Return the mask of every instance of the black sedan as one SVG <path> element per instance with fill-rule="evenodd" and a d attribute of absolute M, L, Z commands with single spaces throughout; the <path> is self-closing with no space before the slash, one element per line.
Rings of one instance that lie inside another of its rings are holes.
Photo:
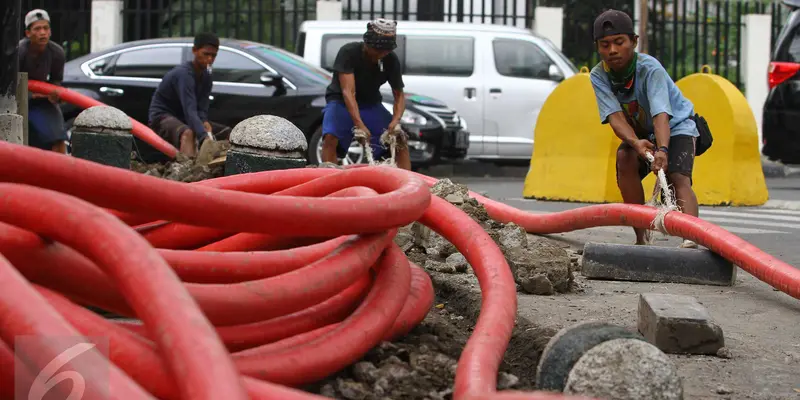
<path fill-rule="evenodd" d="M 763 146 L 762 153 L 770 159 L 788 164 L 800 164 L 800 0 L 784 0 L 783 3 L 791 9 L 790 13 L 775 43 L 768 74 L 769 92 L 764 105 L 762 127 L 763 136 L 762 141 Z"/>
<path fill-rule="evenodd" d="M 326 104 L 324 92 L 332 77 L 330 73 L 314 66 L 297 56 L 280 48 L 249 41 L 222 39 L 219 53 L 213 65 L 213 83 L 209 120 L 232 127 L 243 120 L 256 115 L 269 114 L 285 118 L 293 123 L 304 132 L 309 142 L 308 162 L 316 165 L 320 161 L 322 110 Z M 69 61 L 65 67 L 64 86 L 119 109 L 140 122 L 146 124 L 150 100 L 162 77 L 174 66 L 191 59 L 192 38 L 163 38 L 128 42 Z M 402 119 L 402 126 L 409 136 L 412 164 L 415 168 L 448 160 L 463 159 L 467 153 L 469 139 L 465 124 L 455 111 L 437 100 L 408 93 L 405 113 Z M 163 160 L 157 152 L 144 142 L 136 140 L 140 155 L 148 162 Z M 364 162 L 362 147 L 354 143 L 343 163 Z M 81 110 L 66 103 L 62 107 L 68 128 Z M 384 106 L 391 110 L 393 101 L 391 93 L 384 92 Z"/>

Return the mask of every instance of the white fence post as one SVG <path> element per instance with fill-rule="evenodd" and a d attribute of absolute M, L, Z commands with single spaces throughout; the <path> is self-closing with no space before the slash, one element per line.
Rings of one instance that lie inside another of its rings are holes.
<path fill-rule="evenodd" d="M 759 140 L 759 150 L 763 147 L 762 136 L 762 126 L 763 108 L 768 92 L 768 69 L 772 47 L 771 42 L 771 14 L 749 14 L 744 16 L 744 28 L 742 36 L 742 42 L 741 57 L 743 77 L 745 88 L 745 96 L 754 114 L 758 128 Z"/>
<path fill-rule="evenodd" d="M 552 41 L 557 49 L 561 50 L 563 41 L 563 27 L 564 19 L 563 8 L 559 7 L 536 7 L 534 13 L 534 31 L 538 34 Z"/>
<path fill-rule="evenodd" d="M 95 52 L 104 50 L 123 42 L 123 18 L 124 0 L 91 0 L 91 36 L 90 40 L 91 46 L 90 51 Z"/>
<path fill-rule="evenodd" d="M 316 20 L 342 20 L 342 2 L 337 0 L 318 0 L 316 3 Z"/>

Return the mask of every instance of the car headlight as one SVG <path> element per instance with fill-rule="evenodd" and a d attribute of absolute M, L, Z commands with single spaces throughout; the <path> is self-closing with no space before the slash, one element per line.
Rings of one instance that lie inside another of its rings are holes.
<path fill-rule="evenodd" d="M 405 110 L 401 118 L 401 123 L 406 124 L 423 126 L 427 124 L 428 122 L 427 118 L 420 114 L 409 110 Z M 393 104 L 382 102 L 383 106 L 391 113 L 393 113 Z"/>
<path fill-rule="evenodd" d="M 460 126 L 462 129 L 463 130 L 468 130 L 467 126 L 467 122 L 466 119 L 460 116 L 459 115 L 460 122 Z"/>

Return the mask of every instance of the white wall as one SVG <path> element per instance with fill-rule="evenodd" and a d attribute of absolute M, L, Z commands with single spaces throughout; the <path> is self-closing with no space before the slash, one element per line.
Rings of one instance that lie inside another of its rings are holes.
<path fill-rule="evenodd" d="M 742 72 L 745 88 L 745 95 L 755 117 L 758 128 L 759 140 L 759 149 L 763 148 L 762 139 L 762 126 L 763 108 L 768 92 L 768 69 L 772 47 L 771 38 L 771 14 L 750 14 L 743 17 L 744 29 L 742 35 L 742 47 L 741 52 Z"/>

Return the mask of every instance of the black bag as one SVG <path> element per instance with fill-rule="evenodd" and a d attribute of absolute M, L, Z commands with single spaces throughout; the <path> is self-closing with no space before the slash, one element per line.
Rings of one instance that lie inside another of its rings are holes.
<path fill-rule="evenodd" d="M 712 145 L 713 141 L 713 137 L 710 130 L 706 120 L 698 114 L 693 115 L 695 116 L 690 117 L 695 123 L 697 127 L 699 134 L 696 145 L 696 152 L 695 156 L 700 156 L 709 149 Z"/>

